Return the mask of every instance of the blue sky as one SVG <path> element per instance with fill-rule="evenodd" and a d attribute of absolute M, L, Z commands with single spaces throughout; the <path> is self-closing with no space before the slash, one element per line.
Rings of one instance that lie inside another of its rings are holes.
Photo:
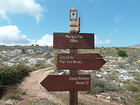
<path fill-rule="evenodd" d="M 140 5 L 140 0 L 0 0 L 0 45 L 28 45 L 32 44 L 47 45 L 52 45 L 52 38 L 53 32 L 69 32 L 69 12 L 70 8 L 78 8 L 78 14 L 81 19 L 81 33 L 95 33 L 96 37 L 96 46 L 112 47 L 113 46 L 127 46 L 140 43 Z"/>

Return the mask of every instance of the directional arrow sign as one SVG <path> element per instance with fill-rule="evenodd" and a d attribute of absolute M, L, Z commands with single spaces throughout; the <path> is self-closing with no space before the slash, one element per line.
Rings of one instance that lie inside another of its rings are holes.
<path fill-rule="evenodd" d="M 90 90 L 90 75 L 79 75 L 75 76 L 65 75 L 48 75 L 40 84 L 49 91 L 70 91 L 74 90 L 81 91 L 85 91 Z"/>
<path fill-rule="evenodd" d="M 97 53 L 93 53 L 95 54 L 58 54 L 58 58 L 57 67 L 58 70 L 63 70 L 67 69 L 74 70 L 98 70 L 106 63 L 104 59 L 102 59 L 102 57 Z"/>
<path fill-rule="evenodd" d="M 54 40 L 53 38 L 54 41 L 53 42 L 53 48 L 62 49 L 94 49 L 94 34 L 92 33 L 54 33 L 53 36 Z"/>

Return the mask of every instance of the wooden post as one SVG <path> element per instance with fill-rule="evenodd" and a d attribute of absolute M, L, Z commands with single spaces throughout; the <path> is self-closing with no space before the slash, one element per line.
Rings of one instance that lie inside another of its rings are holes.
<path fill-rule="evenodd" d="M 70 104 L 68 105 L 78 105 L 78 91 L 74 90 L 69 92 L 70 97 L 69 102 Z M 70 71 L 70 75 L 72 76 L 76 76 L 78 73 L 78 71 L 73 69 L 71 70 Z M 70 53 L 73 54 L 77 54 L 78 52 L 78 50 L 76 49 L 70 49 Z"/>
<path fill-rule="evenodd" d="M 70 33 L 74 34 L 78 34 L 80 31 L 80 18 L 77 18 L 77 9 L 72 9 L 70 10 L 70 23 L 73 19 L 74 23 L 75 21 L 76 20 L 78 24 L 77 25 L 78 30 L 70 30 Z M 70 96 L 69 101 L 69 105 L 78 105 L 78 91 L 74 90 L 72 91 L 70 91 L 69 94 Z M 78 71 L 73 69 L 70 70 L 70 75 L 72 76 L 76 76 L 78 73 Z M 70 49 L 70 54 L 78 54 L 78 49 Z M 71 15 L 74 13 L 75 16 Z M 72 12 L 73 10 L 73 13 L 71 13 Z"/>
<path fill-rule="evenodd" d="M 78 105 L 78 91 L 70 91 L 69 95 L 70 93 L 70 105 Z"/>

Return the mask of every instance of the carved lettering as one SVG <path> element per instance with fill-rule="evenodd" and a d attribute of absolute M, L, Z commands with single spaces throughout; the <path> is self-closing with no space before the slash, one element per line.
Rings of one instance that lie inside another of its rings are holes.
<path fill-rule="evenodd" d="M 81 82 L 77 81 L 76 80 L 76 85 L 82 85 L 86 84 L 82 81 L 83 82 L 79 81 Z"/>
<path fill-rule="evenodd" d="M 78 34 L 79 35 L 65 35 L 65 38 L 72 39 L 82 39 L 84 37 L 82 36 Z"/>
<path fill-rule="evenodd" d="M 69 77 L 69 80 L 78 80 L 77 77 Z"/>
<path fill-rule="evenodd" d="M 59 58 L 60 59 L 74 59 L 74 56 L 64 56 L 60 55 Z"/>

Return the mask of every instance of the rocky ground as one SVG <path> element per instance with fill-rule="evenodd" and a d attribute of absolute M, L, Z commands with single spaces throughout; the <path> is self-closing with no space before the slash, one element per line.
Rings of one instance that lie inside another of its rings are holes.
<path fill-rule="evenodd" d="M 81 73 L 85 74 L 89 74 L 89 72 L 92 76 L 92 80 L 91 82 L 92 88 L 91 86 L 91 91 L 87 92 L 82 92 L 80 96 L 82 100 L 82 98 L 86 99 L 85 95 L 88 95 L 88 97 L 101 98 L 110 102 L 114 101 L 120 104 L 129 105 L 140 105 L 140 49 L 138 48 L 120 48 L 116 47 L 110 48 L 105 48 L 101 47 L 103 48 L 96 48 L 96 50 L 80 50 L 77 52 L 82 53 L 100 53 L 103 57 L 105 59 L 106 63 L 99 71 L 89 71 L 83 72 L 85 71 L 78 71 Z M 36 69 L 43 68 L 49 66 L 55 66 L 57 57 L 57 53 L 63 52 L 65 51 L 58 50 L 54 50 L 50 47 L 30 46 L 13 46 L 15 47 L 0 46 L 0 66 L 10 66 L 18 64 L 23 64 L 31 67 Z M 125 57 L 119 57 L 116 52 L 120 50 L 125 50 L 129 56 Z M 103 105 L 100 103 L 94 104 L 90 103 L 86 104 L 79 104 L 82 105 Z M 61 74 L 68 71 L 57 72 L 56 70 L 52 73 Z M 33 102 L 40 102 L 45 101 L 46 103 L 46 99 L 44 100 L 40 100 L 36 99 L 38 100 L 33 100 Z M 86 103 L 85 99 L 82 103 Z M 58 94 L 54 94 L 58 96 L 60 95 Z M 84 95 L 83 97 L 81 96 Z M 87 99 L 90 100 L 89 98 Z M 52 105 L 54 104 L 49 104 Z"/>
<path fill-rule="evenodd" d="M 0 49 L 0 66 L 5 66 L 3 65 L 10 66 L 16 65 L 20 64 L 25 65 L 32 67 L 41 67 L 42 65 L 42 68 L 47 66 L 49 65 L 53 65 L 52 60 L 54 59 L 52 59 L 54 55 L 54 51 L 50 48 L 48 47 L 32 46 L 13 46 L 9 47 L 5 46 L 1 46 Z"/>

